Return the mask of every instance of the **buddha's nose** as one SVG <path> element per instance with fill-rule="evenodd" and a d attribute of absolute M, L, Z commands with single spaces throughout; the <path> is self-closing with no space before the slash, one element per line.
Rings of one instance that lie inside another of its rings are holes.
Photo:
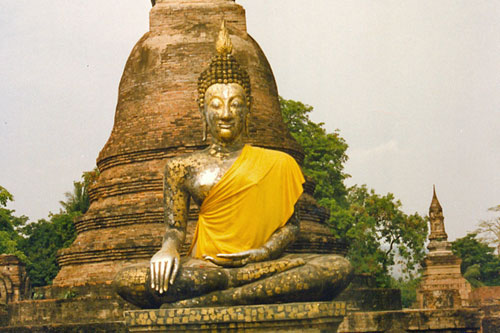
<path fill-rule="evenodd" d="M 223 111 L 221 117 L 222 120 L 231 120 L 233 115 L 232 114 L 231 110 L 229 105 L 225 105 L 223 109 Z"/>

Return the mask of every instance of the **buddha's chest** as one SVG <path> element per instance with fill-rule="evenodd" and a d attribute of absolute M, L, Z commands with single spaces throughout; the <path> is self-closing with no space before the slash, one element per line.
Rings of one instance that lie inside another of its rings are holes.
<path fill-rule="evenodd" d="M 208 159 L 198 167 L 192 170 L 186 184 L 189 192 L 196 203 L 200 206 L 212 188 L 220 181 L 235 161 L 237 159 L 235 158 L 221 160 L 213 159 Z"/>

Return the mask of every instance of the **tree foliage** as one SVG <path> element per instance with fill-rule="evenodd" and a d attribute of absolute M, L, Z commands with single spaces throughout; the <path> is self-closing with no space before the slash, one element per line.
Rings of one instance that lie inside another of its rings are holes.
<path fill-rule="evenodd" d="M 465 278 L 475 287 L 486 285 L 487 286 L 500 285 L 500 257 L 494 254 L 495 249 L 478 238 L 476 233 L 468 233 L 465 237 L 457 239 L 452 243 L 452 249 L 453 253 L 462 259 L 461 271 Z"/>
<path fill-rule="evenodd" d="M 413 278 L 413 274 L 419 266 L 425 255 L 424 245 L 427 235 L 427 220 L 416 213 L 408 215 L 401 210 L 402 204 L 390 193 L 384 196 L 378 194 L 364 186 L 354 186 L 349 189 L 348 201 L 351 205 L 347 213 L 350 226 L 345 235 L 351 244 L 349 257 L 357 272 L 374 274 L 380 285 L 386 286 L 390 285 L 389 271 L 391 266 L 397 264 L 402 267 L 402 272 L 406 278 Z"/>
<path fill-rule="evenodd" d="M 13 196 L 4 188 L 0 186 L 0 253 L 16 254 L 27 266 L 27 271 L 33 286 L 43 286 L 51 283 L 59 270 L 56 260 L 57 250 L 71 245 L 76 236 L 74 220 L 89 209 L 88 188 L 94 183 L 99 175 L 95 168 L 93 171 L 83 173 L 82 180 L 73 182 L 73 191 L 65 193 L 66 201 L 60 201 L 62 208 L 57 214 L 49 213 L 48 219 L 41 219 L 36 222 L 29 222 L 26 216 L 17 217 L 13 215 L 14 211 L 3 208 L 8 200 L 13 200 Z"/>
<path fill-rule="evenodd" d="M 289 129 L 292 135 L 303 148 L 305 153 L 303 165 L 303 169 L 306 175 L 312 178 L 316 184 L 314 196 L 319 201 L 326 199 L 334 199 L 336 203 L 345 208 L 347 205 L 346 199 L 347 191 L 344 181 L 349 176 L 343 172 L 344 164 L 348 159 L 346 152 L 348 146 L 344 139 L 339 135 L 338 130 L 332 133 L 327 133 L 323 127 L 324 123 L 315 123 L 309 119 L 309 114 L 313 108 L 300 102 L 291 100 L 287 100 L 280 98 L 281 111 L 283 118 Z"/>
<path fill-rule="evenodd" d="M 28 260 L 26 256 L 20 248 L 18 243 L 21 238 L 16 230 L 26 223 L 28 219 L 27 217 L 23 216 L 18 217 L 14 215 L 14 210 L 7 209 L 6 206 L 9 201 L 13 201 L 13 195 L 8 190 L 1 186 L 0 187 L 0 253 L 5 254 L 12 254 L 17 256 L 22 261 L 26 263 Z"/>
<path fill-rule="evenodd" d="M 393 283 L 389 275 L 390 267 L 396 263 L 403 264 L 403 273 L 410 278 L 424 255 L 424 245 L 427 233 L 427 220 L 417 214 L 408 215 L 403 212 L 401 202 L 390 193 L 384 196 L 375 193 L 364 185 L 347 188 L 344 183 L 348 176 L 344 171 L 344 164 L 348 158 L 346 152 L 348 146 L 337 130 L 332 133 L 325 131 L 323 123 L 315 123 L 308 117 L 313 108 L 300 102 L 280 98 L 282 116 L 292 135 L 304 149 L 305 156 L 303 166 L 304 173 L 315 181 L 316 187 L 314 195 L 319 203 L 330 210 L 329 224 L 337 237 L 346 239 L 350 243 L 349 257 L 357 273 L 371 273 L 375 276 L 380 286 L 388 286 Z"/>
<path fill-rule="evenodd" d="M 70 214 L 75 212 L 79 212 L 82 214 L 86 213 L 90 205 L 90 199 L 88 194 L 88 190 L 90 186 L 94 184 L 99 176 L 99 172 L 97 168 L 94 168 L 92 171 L 84 172 L 82 176 L 82 181 L 73 181 L 73 192 L 65 192 L 66 201 L 60 201 L 60 203 L 66 213 Z"/>
<path fill-rule="evenodd" d="M 74 219 L 82 213 L 76 212 L 71 213 L 62 212 L 49 215 L 49 220 L 43 219 L 39 220 L 35 223 L 28 224 L 21 228 L 20 231 L 23 237 L 19 240 L 19 247 L 25 254 L 29 260 L 27 263 L 27 270 L 33 286 L 43 286 L 51 283 L 51 282 L 58 272 L 59 268 L 56 261 L 56 255 L 58 250 L 71 245 L 76 235 L 74 227 Z"/>
<path fill-rule="evenodd" d="M 422 276 L 411 279 L 399 278 L 397 279 L 393 278 L 391 282 L 391 288 L 400 289 L 401 293 L 401 301 L 403 308 L 411 308 L 415 304 L 416 298 L 416 291 L 422 280 Z"/>
<path fill-rule="evenodd" d="M 11 193 L 7 191 L 4 187 L 0 186 L 0 207 L 6 207 L 7 202 L 9 201 L 13 201 L 13 197 Z"/>

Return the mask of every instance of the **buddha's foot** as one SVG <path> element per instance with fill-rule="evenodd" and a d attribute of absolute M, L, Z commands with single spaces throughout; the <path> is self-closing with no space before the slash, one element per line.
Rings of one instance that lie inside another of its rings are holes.
<path fill-rule="evenodd" d="M 306 264 L 303 258 L 283 258 L 278 260 L 252 263 L 240 268 L 231 269 L 227 270 L 228 276 L 228 287 L 237 287 L 275 275 Z"/>

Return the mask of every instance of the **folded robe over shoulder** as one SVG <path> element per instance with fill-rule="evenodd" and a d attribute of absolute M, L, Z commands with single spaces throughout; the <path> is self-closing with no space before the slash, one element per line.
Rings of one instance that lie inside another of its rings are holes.
<path fill-rule="evenodd" d="M 282 152 L 245 145 L 239 157 L 219 181 L 209 192 L 202 204 L 192 246 L 195 250 L 194 257 L 200 258 L 204 255 L 215 256 L 220 253 L 234 253 L 261 247 L 277 229 L 285 225 L 293 213 L 295 204 L 303 191 L 302 185 L 305 181 L 299 166 L 291 156 Z"/>

